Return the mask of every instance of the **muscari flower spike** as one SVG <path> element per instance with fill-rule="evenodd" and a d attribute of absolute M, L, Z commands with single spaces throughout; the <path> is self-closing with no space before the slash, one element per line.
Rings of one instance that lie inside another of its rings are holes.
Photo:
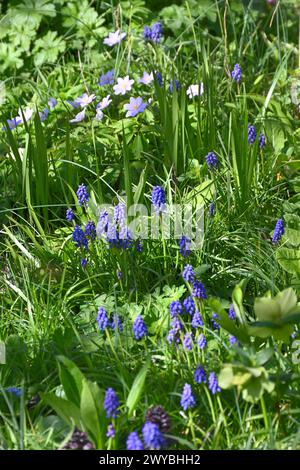
<path fill-rule="evenodd" d="M 106 437 L 110 438 L 114 438 L 116 435 L 116 431 L 112 423 L 111 422 L 108 426 L 106 434 Z"/>
<path fill-rule="evenodd" d="M 73 240 L 77 248 L 81 248 L 88 249 L 88 241 L 83 230 L 82 229 L 79 225 L 76 225 L 74 228 L 72 235 Z"/>
<path fill-rule="evenodd" d="M 95 240 L 96 236 L 96 230 L 95 223 L 93 221 L 89 221 L 85 226 L 85 233 L 86 237 L 89 237 L 92 241 Z"/>
<path fill-rule="evenodd" d="M 161 88 L 163 85 L 163 79 L 161 74 L 158 70 L 156 73 L 156 79 L 158 83 L 158 84 Z"/>
<path fill-rule="evenodd" d="M 209 217 L 213 217 L 215 214 L 216 210 L 215 203 L 213 203 L 213 202 L 209 204 L 208 213 Z"/>
<path fill-rule="evenodd" d="M 136 243 L 136 250 L 139 254 L 140 253 L 143 251 L 143 245 L 140 239 L 138 239 Z"/>
<path fill-rule="evenodd" d="M 137 432 L 132 432 L 128 435 L 126 443 L 126 449 L 129 450 L 144 450 L 144 447 L 142 442 Z"/>
<path fill-rule="evenodd" d="M 199 365 L 196 369 L 194 373 L 194 378 L 195 382 L 199 384 L 201 383 L 205 383 L 206 381 L 206 374 L 203 366 L 201 365 Z"/>
<path fill-rule="evenodd" d="M 69 222 L 73 221 L 75 216 L 74 217 L 74 213 L 72 209 L 70 208 L 68 208 L 66 212 L 66 220 Z"/>
<path fill-rule="evenodd" d="M 180 254 L 184 257 L 189 256 L 191 252 L 190 248 L 191 244 L 191 240 L 187 237 L 185 235 L 181 235 L 183 236 L 179 239 L 178 245 L 179 243 L 179 248 Z"/>
<path fill-rule="evenodd" d="M 91 450 L 94 448 L 92 443 L 89 440 L 86 433 L 77 429 L 76 428 L 71 437 L 71 438 L 63 448 L 63 449 L 68 450 Z"/>
<path fill-rule="evenodd" d="M 159 22 L 155 22 L 151 27 L 147 26 L 144 27 L 144 37 L 145 41 L 153 42 L 153 43 L 157 44 L 162 40 L 163 36 L 163 31 L 162 24 Z"/>
<path fill-rule="evenodd" d="M 255 127 L 253 125 L 249 124 L 248 127 L 248 143 L 253 145 L 256 139 L 256 135 L 257 136 Z"/>
<path fill-rule="evenodd" d="M 204 334 L 200 334 L 197 341 L 197 344 L 200 350 L 206 349 L 205 348 L 207 344 L 207 341 L 205 336 Z"/>
<path fill-rule="evenodd" d="M 238 344 L 238 341 L 236 337 L 232 335 L 230 335 L 229 338 L 229 343 L 232 345 Z"/>
<path fill-rule="evenodd" d="M 111 326 L 113 330 L 123 331 L 123 326 L 121 317 L 116 313 L 113 315 L 113 319 L 111 323 Z"/>
<path fill-rule="evenodd" d="M 138 315 L 135 320 L 133 324 L 133 331 L 135 339 L 138 341 L 147 336 L 148 334 L 148 330 L 146 325 L 141 315 Z"/>
<path fill-rule="evenodd" d="M 192 333 L 187 332 L 184 336 L 183 341 L 183 348 L 188 351 L 191 351 L 193 347 L 193 338 L 191 334 Z"/>
<path fill-rule="evenodd" d="M 98 311 L 97 317 L 97 321 L 100 331 L 103 331 L 110 326 L 108 315 L 104 307 L 100 307 Z"/>
<path fill-rule="evenodd" d="M 216 169 L 218 165 L 218 161 L 217 157 L 214 152 L 209 152 L 206 156 L 205 158 L 207 165 L 210 170 L 214 170 Z"/>
<path fill-rule="evenodd" d="M 150 421 L 148 421 L 143 425 L 142 432 L 144 441 L 148 449 L 159 450 L 164 448 L 166 444 L 166 440 L 163 434 L 160 430 L 158 424 L 154 423 Z"/>
<path fill-rule="evenodd" d="M 231 75 L 232 79 L 238 83 L 240 83 L 240 82 L 242 78 L 242 73 L 241 68 L 239 64 L 235 64 L 235 65 L 231 73 Z"/>
<path fill-rule="evenodd" d="M 193 394 L 191 385 L 187 383 L 185 383 L 181 397 L 181 399 L 180 404 L 184 411 L 186 411 L 190 408 L 192 408 L 196 406 L 196 402 L 195 398 Z"/>
<path fill-rule="evenodd" d="M 264 134 L 262 133 L 260 133 L 259 138 L 259 148 L 262 149 L 266 146 L 266 139 Z"/>
<path fill-rule="evenodd" d="M 9 387 L 5 389 L 5 392 L 8 393 L 12 394 L 16 397 L 20 397 L 22 394 L 22 389 L 17 387 Z"/>
<path fill-rule="evenodd" d="M 203 319 L 199 311 L 196 311 L 193 316 L 192 319 L 191 326 L 194 328 L 202 327 L 204 324 Z"/>
<path fill-rule="evenodd" d="M 106 417 L 109 418 L 116 418 L 119 413 L 118 409 L 120 405 L 117 395 L 114 389 L 110 387 L 106 391 L 103 406 L 106 413 Z"/>
<path fill-rule="evenodd" d="M 281 218 L 277 220 L 273 234 L 272 241 L 273 244 L 276 244 L 282 237 L 284 233 L 284 222 L 282 218 Z"/>
<path fill-rule="evenodd" d="M 183 308 L 181 302 L 178 300 L 171 302 L 169 307 L 171 318 L 173 318 L 179 315 L 183 312 Z"/>
<path fill-rule="evenodd" d="M 204 285 L 201 281 L 197 280 L 196 279 L 193 283 L 193 289 L 192 293 L 193 297 L 195 297 L 201 299 L 207 299 L 207 297 L 206 290 Z"/>
<path fill-rule="evenodd" d="M 109 215 L 107 211 L 105 209 L 100 215 L 98 221 L 97 227 L 97 231 L 98 235 L 101 235 L 107 232 L 109 221 Z"/>
<path fill-rule="evenodd" d="M 179 91 L 180 85 L 180 83 L 176 78 L 174 79 L 176 91 Z M 173 93 L 173 81 L 171 78 L 170 83 L 170 84 L 169 88 L 171 93 Z"/>
<path fill-rule="evenodd" d="M 154 186 L 152 190 L 152 204 L 154 208 L 155 212 L 159 213 L 163 211 L 164 209 L 165 204 L 166 200 L 165 193 L 163 187 L 159 186 Z"/>
<path fill-rule="evenodd" d="M 220 393 L 221 389 L 218 384 L 218 380 L 216 374 L 213 372 L 212 371 L 209 375 L 208 383 L 208 387 L 212 394 Z"/>
<path fill-rule="evenodd" d="M 190 264 L 187 264 L 184 268 L 182 274 L 183 279 L 187 282 L 190 283 L 191 283 L 194 281 L 195 275 L 193 268 Z"/>
<path fill-rule="evenodd" d="M 189 296 L 183 300 L 183 306 L 187 314 L 192 315 L 194 314 L 196 310 L 196 306 L 194 301 L 192 297 L 190 296 Z"/>
<path fill-rule="evenodd" d="M 80 184 L 78 188 L 76 193 L 78 200 L 79 205 L 82 206 L 87 204 L 89 200 L 89 194 L 85 185 L 84 184 Z"/>

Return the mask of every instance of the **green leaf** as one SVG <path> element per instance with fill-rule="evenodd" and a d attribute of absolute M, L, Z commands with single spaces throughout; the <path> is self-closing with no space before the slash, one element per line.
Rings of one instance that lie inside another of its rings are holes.
<path fill-rule="evenodd" d="M 135 378 L 127 398 L 126 405 L 128 409 L 128 416 L 130 417 L 135 409 L 139 401 L 142 394 L 145 382 L 146 377 L 149 367 L 150 364 L 149 359 L 139 372 Z"/>
<path fill-rule="evenodd" d="M 270 347 L 258 352 L 256 355 L 256 359 L 255 361 L 258 366 L 261 366 L 265 364 L 274 354 L 274 349 Z"/>
<path fill-rule="evenodd" d="M 63 356 L 58 356 L 59 366 L 59 373 L 60 379 L 64 389 L 67 398 L 77 406 L 80 407 L 80 400 L 82 389 L 82 385 L 85 378 L 84 376 L 77 366 L 70 360 Z"/>
<path fill-rule="evenodd" d="M 57 396 L 53 393 L 46 393 L 41 395 L 42 400 L 47 404 L 52 407 L 57 414 L 66 422 L 70 425 L 76 426 L 80 428 L 81 427 L 80 412 L 79 408 L 73 403 L 63 398 Z"/>
<path fill-rule="evenodd" d="M 145 185 L 146 175 L 147 169 L 147 165 L 142 171 L 139 180 L 139 182 L 136 188 L 135 187 L 134 198 L 134 204 L 138 204 L 144 191 Z"/>
<path fill-rule="evenodd" d="M 35 45 L 33 52 L 35 53 L 34 61 L 36 66 L 39 66 L 46 62 L 52 62 L 52 63 L 56 61 L 59 53 L 64 52 L 66 47 L 66 43 L 61 37 L 57 37 L 57 31 L 49 31 L 43 37 L 36 40 Z"/>
<path fill-rule="evenodd" d="M 237 284 L 234 289 L 232 295 L 232 299 L 234 306 L 235 311 L 237 316 L 239 320 L 242 324 L 245 324 L 245 317 L 243 305 L 243 291 L 240 284 Z"/>
<path fill-rule="evenodd" d="M 275 384 L 269 380 L 268 374 L 265 368 L 261 367 L 247 367 L 242 364 L 225 364 L 219 375 L 218 379 L 220 387 L 224 389 L 229 389 L 235 386 L 242 392 L 242 396 L 244 400 L 249 402 L 254 403 L 262 396 L 265 390 L 270 393 L 273 391 Z M 264 359 L 269 355 L 269 351 L 267 352 Z"/>
<path fill-rule="evenodd" d="M 124 172 L 125 188 L 127 200 L 127 207 L 129 207 L 130 208 L 133 204 L 134 199 L 133 196 L 132 186 L 131 175 L 130 160 L 129 149 L 127 143 L 124 127 L 123 128 L 123 158 Z"/>
<path fill-rule="evenodd" d="M 300 243 L 300 230 L 293 229 L 289 228 L 287 228 L 283 237 L 283 241 L 286 245 L 286 243 L 295 247 L 299 247 Z"/>
<path fill-rule="evenodd" d="M 82 389 L 80 405 L 81 415 L 84 428 L 93 442 L 96 449 L 104 449 L 105 435 L 106 432 L 105 415 L 103 407 L 103 402 L 104 398 L 103 393 L 100 389 L 97 384 L 86 380 L 84 380 Z"/>
<path fill-rule="evenodd" d="M 276 252 L 276 258 L 278 262 L 282 267 L 284 270 L 291 274 L 295 274 L 300 275 L 300 250 L 293 249 L 282 247 L 283 248 L 279 248 Z"/>
<path fill-rule="evenodd" d="M 280 321 L 281 317 L 281 311 L 280 306 L 276 300 L 277 299 L 264 297 L 262 298 L 256 298 L 254 305 L 254 310 L 259 322 L 273 322 Z"/>

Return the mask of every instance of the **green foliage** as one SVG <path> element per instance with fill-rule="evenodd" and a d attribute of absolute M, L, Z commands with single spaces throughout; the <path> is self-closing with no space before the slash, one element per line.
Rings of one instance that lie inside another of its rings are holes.
<path fill-rule="evenodd" d="M 77 428 L 86 433 L 96 449 L 124 449 L 129 432 L 141 432 L 148 409 L 161 404 L 172 420 L 167 439 L 171 449 L 297 449 L 300 445 L 298 416 L 300 407 L 298 354 L 300 273 L 300 224 L 298 54 L 298 34 L 294 1 L 278 2 L 276 9 L 262 2 L 216 1 L 159 2 L 139 0 L 112 2 L 65 0 L 9 0 L 0 17 L 0 120 L 0 178 L 2 191 L 0 253 L 0 340 L 6 347 L 6 364 L 0 364 L 0 447 L 7 449 L 61 449 Z M 72 236 L 75 225 L 97 224 L 100 211 L 109 204 L 115 205 L 119 200 L 151 206 L 151 191 L 154 185 L 163 186 L 170 206 L 190 204 L 193 212 L 201 207 L 204 225 L 203 245 L 183 258 L 176 237 L 142 240 L 143 250 L 137 253 L 135 242 L 129 250 L 109 248 L 105 239 L 89 240 L 88 249 L 76 248 Z M 172 342 L 170 304 L 193 294 L 193 285 L 182 281 L 184 265 L 192 264 L 197 279 L 204 283 L 208 299 L 195 299 L 204 324 L 200 328 L 192 326 L 193 317 L 184 312 L 178 316 L 182 324 Z M 99 86 L 99 76 L 113 69 L 115 78 L 128 76 L 135 80 L 131 91 L 124 95 L 115 95 L 112 85 Z M 104 391 L 113 386 L 120 402 L 118 418 L 108 419 L 103 409 Z M 143 41 L 143 27 L 161 20 L 165 38 L 158 44 Z M 85 109 L 85 119 L 78 123 L 70 122 L 80 110 L 69 104 L 85 92 L 96 97 Z M 134 118 L 125 118 L 124 104 L 132 97 L 141 96 L 148 107 Z M 184 383 L 190 383 L 198 405 L 187 412 L 179 407 Z M 266 147 L 247 144 L 249 123 L 266 136 Z M 133 322 L 140 314 L 147 325 L 148 336 L 137 342 L 133 336 Z M 127 37 L 113 48 L 103 44 L 104 36 L 120 28 Z M 89 205 L 80 207 L 76 195 L 77 186 L 84 183 L 90 194 Z M 96 105 L 108 94 L 112 100 L 101 121 L 95 120 Z M 277 218 L 284 218 L 285 233 L 276 245 L 271 242 Z M 100 306 L 106 308 L 110 324 L 101 332 L 96 317 Z M 144 71 L 162 74 L 163 86 L 156 79 L 146 86 L 139 81 Z M 239 85 L 231 78 L 233 64 L 240 63 L 243 77 Z M 203 94 L 190 98 L 187 92 L 189 85 L 203 84 Z M 207 382 L 196 383 L 194 373 L 201 364 L 206 372 Z M 217 154 L 218 167 L 210 170 L 205 159 L 208 152 Z M 211 373 L 219 378 L 220 392 L 211 390 Z M 105 434 L 111 421 L 117 433 L 114 439 Z M 67 222 L 64 215 L 71 206 L 76 220 Z M 184 346 L 186 332 L 192 336 L 192 350 Z M 178 79 L 181 87 L 170 90 L 170 80 Z M 116 313 L 123 327 L 113 328 Z M 26 122 L 25 113 L 32 108 L 33 114 Z M 17 127 L 10 121 L 19 112 Z M 48 98 L 57 99 L 54 109 Z M 203 334 L 207 343 L 203 350 Z"/>
<path fill-rule="evenodd" d="M 46 62 L 54 62 L 57 60 L 59 53 L 64 52 L 66 45 L 65 41 L 61 38 L 57 36 L 57 32 L 49 31 L 41 38 L 37 39 L 33 51 L 35 55 L 34 60 L 36 66 L 40 66 Z"/>
<path fill-rule="evenodd" d="M 268 374 L 264 367 L 253 368 L 235 364 L 225 364 L 219 376 L 219 384 L 224 389 L 228 389 L 235 386 L 237 387 L 238 391 L 242 391 L 242 396 L 245 401 L 252 403 L 254 403 L 260 399 L 265 391 L 271 393 L 274 389 L 274 383 L 269 380 Z"/>
<path fill-rule="evenodd" d="M 254 311 L 258 320 L 252 323 L 249 327 L 249 333 L 255 336 L 264 338 L 272 335 L 276 339 L 288 341 L 289 338 L 293 330 L 293 324 L 300 322 L 300 307 L 297 303 L 297 297 L 293 289 L 289 288 L 278 293 L 273 299 L 269 296 L 255 299 L 254 307 Z"/>

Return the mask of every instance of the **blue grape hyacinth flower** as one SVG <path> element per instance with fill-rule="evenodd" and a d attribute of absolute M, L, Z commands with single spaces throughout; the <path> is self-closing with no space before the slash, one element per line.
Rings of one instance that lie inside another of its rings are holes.
<path fill-rule="evenodd" d="M 199 311 L 196 311 L 193 316 L 192 319 L 191 326 L 194 328 L 196 328 L 204 326 L 203 318 L 202 317 Z"/>
<path fill-rule="evenodd" d="M 128 435 L 126 443 L 126 449 L 129 450 L 144 450 L 144 447 L 142 442 L 137 432 L 132 432 Z"/>
<path fill-rule="evenodd" d="M 162 186 L 154 186 L 152 190 L 152 204 L 154 208 L 155 212 L 159 213 L 163 211 L 164 210 L 166 201 L 165 192 Z"/>
<path fill-rule="evenodd" d="M 142 432 L 144 441 L 148 449 L 158 450 L 163 449 L 166 445 L 166 440 L 164 435 L 160 430 L 158 424 L 154 423 L 150 421 L 145 421 L 147 422 L 143 425 Z"/>
<path fill-rule="evenodd" d="M 180 404 L 184 411 L 186 411 L 190 408 L 192 408 L 196 406 L 196 402 L 195 398 L 193 394 L 191 385 L 187 383 L 185 383 L 182 393 L 181 398 Z"/>
<path fill-rule="evenodd" d="M 89 200 L 89 194 L 85 185 L 83 184 L 81 184 L 78 188 L 76 193 L 78 200 L 79 205 L 82 206 L 87 204 Z"/>
<path fill-rule="evenodd" d="M 206 381 L 206 374 L 203 366 L 202 365 L 198 365 L 194 373 L 194 378 L 195 382 L 199 384 L 201 383 L 205 383 Z"/>
<path fill-rule="evenodd" d="M 110 326 L 110 322 L 108 316 L 108 315 L 104 307 L 100 307 L 98 311 L 97 317 L 97 321 L 100 331 L 103 331 Z"/>
<path fill-rule="evenodd" d="M 188 351 L 191 351 L 193 347 L 193 338 L 191 334 L 192 333 L 187 332 L 184 336 L 183 341 L 183 348 Z"/>
<path fill-rule="evenodd" d="M 200 350 L 204 350 L 207 345 L 207 341 L 205 336 L 204 334 L 200 334 L 197 340 L 197 344 Z"/>
<path fill-rule="evenodd" d="M 206 290 L 204 285 L 201 281 L 197 280 L 196 279 L 193 283 L 193 289 L 192 293 L 193 297 L 195 297 L 201 299 L 207 299 L 207 297 Z"/>
<path fill-rule="evenodd" d="M 19 398 L 22 394 L 22 389 L 17 387 L 9 387 L 5 389 L 5 392 L 8 393 L 15 395 L 14 396 Z"/>
<path fill-rule="evenodd" d="M 238 83 L 240 83 L 240 82 L 242 78 L 242 73 L 240 65 L 238 64 L 239 63 L 235 64 L 233 69 L 231 73 L 231 75 L 232 79 Z"/>
<path fill-rule="evenodd" d="M 262 133 L 260 133 L 259 138 L 259 148 L 262 149 L 266 146 L 266 139 L 264 134 Z"/>
<path fill-rule="evenodd" d="M 96 236 L 96 230 L 95 223 L 93 221 L 89 221 L 85 226 L 85 234 L 87 238 L 88 236 L 91 240 L 95 240 Z"/>
<path fill-rule="evenodd" d="M 77 224 L 74 228 L 72 235 L 73 240 L 77 248 L 81 248 L 82 247 L 85 249 L 89 248 L 88 247 L 88 241 L 84 232 L 80 226 L 78 225 Z"/>
<path fill-rule="evenodd" d="M 208 387 L 212 394 L 220 393 L 221 389 L 218 384 L 218 380 L 216 374 L 213 372 L 212 371 L 209 375 L 208 383 Z"/>
<path fill-rule="evenodd" d="M 148 334 L 148 330 L 146 325 L 141 315 L 138 315 L 135 320 L 133 324 L 133 331 L 135 339 L 138 341 L 147 336 Z"/>
<path fill-rule="evenodd" d="M 117 395 L 114 389 L 110 387 L 106 391 L 103 406 L 106 413 L 106 417 L 109 418 L 116 418 L 119 413 L 118 409 L 120 405 Z"/>
<path fill-rule="evenodd" d="M 277 220 L 273 234 L 272 241 L 273 244 L 276 244 L 282 237 L 284 233 L 284 222 L 282 218 L 281 218 Z"/>
<path fill-rule="evenodd" d="M 182 274 L 183 279 L 187 282 L 190 283 L 192 283 L 193 282 L 195 278 L 195 274 L 193 268 L 190 264 L 187 264 L 184 268 Z"/>
<path fill-rule="evenodd" d="M 192 316 L 195 312 L 196 310 L 196 306 L 194 301 L 192 297 L 190 296 L 189 296 L 183 300 L 183 306 L 186 312 L 187 313 Z"/>
<path fill-rule="evenodd" d="M 180 254 L 184 257 L 186 257 L 190 255 L 191 251 L 191 241 L 187 236 L 183 235 L 182 236 L 179 240 L 178 245 L 179 243 L 179 248 Z"/>
<path fill-rule="evenodd" d="M 183 307 L 180 301 L 178 300 L 171 302 L 169 307 L 171 318 L 173 318 L 177 316 L 178 315 L 182 314 L 183 310 Z"/>
<path fill-rule="evenodd" d="M 162 24 L 159 22 L 155 22 L 151 27 L 147 26 L 144 27 L 144 37 L 145 41 L 153 42 L 153 43 L 157 44 L 162 40 L 163 36 L 163 31 Z"/>
<path fill-rule="evenodd" d="M 206 162 L 207 165 L 210 170 L 215 170 L 218 166 L 218 160 L 216 154 L 213 152 L 209 152 L 206 156 L 205 158 Z"/>
<path fill-rule="evenodd" d="M 249 124 L 248 127 L 248 143 L 253 145 L 256 139 L 256 135 L 257 136 L 255 127 L 253 125 Z"/>
<path fill-rule="evenodd" d="M 66 220 L 69 222 L 73 221 L 75 217 L 74 214 L 73 210 L 70 208 L 68 208 L 66 212 Z"/>

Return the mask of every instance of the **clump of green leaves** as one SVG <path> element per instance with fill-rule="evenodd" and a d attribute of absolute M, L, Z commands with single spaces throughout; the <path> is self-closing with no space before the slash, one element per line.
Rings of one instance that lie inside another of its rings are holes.
<path fill-rule="evenodd" d="M 248 328 L 249 334 L 257 337 L 264 338 L 271 336 L 279 340 L 288 341 L 294 328 L 293 325 L 300 321 L 300 306 L 297 302 L 297 298 L 296 294 L 292 288 L 288 288 L 279 293 L 274 297 L 272 298 L 269 292 L 267 296 L 256 299 L 254 305 L 254 311 L 258 320 L 250 324 Z"/>

